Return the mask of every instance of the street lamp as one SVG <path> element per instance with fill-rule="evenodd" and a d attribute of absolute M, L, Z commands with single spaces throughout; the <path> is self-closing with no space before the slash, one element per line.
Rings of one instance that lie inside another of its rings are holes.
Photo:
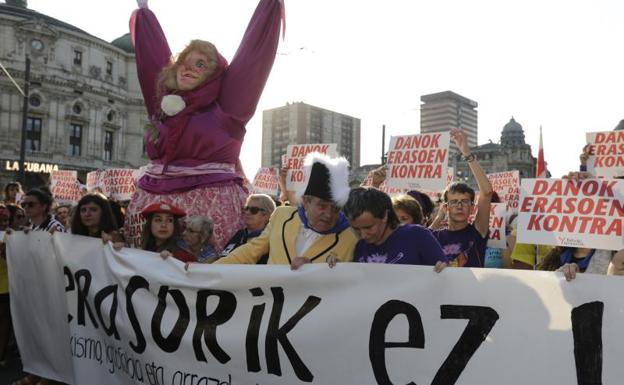
<path fill-rule="evenodd" d="M 21 135 L 19 169 L 19 177 L 20 183 L 24 186 L 26 181 L 25 180 L 25 154 L 26 132 L 27 127 L 29 94 L 30 72 L 30 58 L 26 54 L 25 71 L 25 80 L 23 97 L 22 126 Z"/>
<path fill-rule="evenodd" d="M 19 180 L 22 185 L 25 185 L 25 151 L 26 131 L 27 123 L 29 91 L 30 75 L 30 60 L 27 54 L 26 56 L 25 61 L 25 88 L 23 92 L 19 86 L 1 62 L 0 64 L 0 68 L 6 75 L 23 97 L 23 116 L 21 137 L 20 150 L 19 173 Z"/>

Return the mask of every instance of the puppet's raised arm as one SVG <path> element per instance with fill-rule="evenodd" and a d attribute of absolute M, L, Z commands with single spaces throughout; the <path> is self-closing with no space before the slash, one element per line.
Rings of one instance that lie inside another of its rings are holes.
<path fill-rule="evenodd" d="M 135 48 L 137 72 L 147 110 L 150 117 L 155 115 L 159 107 L 159 102 L 157 99 L 157 83 L 159 74 L 164 67 L 168 64 L 171 57 L 171 52 L 165 36 L 157 19 L 153 12 L 147 8 L 147 0 L 138 1 L 140 8 L 134 11 L 130 20 L 130 31 L 133 44 Z"/>
<path fill-rule="evenodd" d="M 244 123 L 250 120 L 254 113 L 274 61 L 278 44 L 280 29 L 280 23 L 283 17 L 283 0 L 261 0 L 258 5 L 244 35 L 241 43 L 224 76 L 221 93 L 219 98 L 222 109 L 236 119 Z"/>

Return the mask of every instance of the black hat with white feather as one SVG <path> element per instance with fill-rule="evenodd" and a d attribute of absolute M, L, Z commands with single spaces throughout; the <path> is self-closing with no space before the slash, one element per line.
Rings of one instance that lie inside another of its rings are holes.
<path fill-rule="evenodd" d="M 343 157 L 333 158 L 317 152 L 313 152 L 308 154 L 304 160 L 304 181 L 303 186 L 300 190 L 296 192 L 298 200 L 301 201 L 302 196 L 313 196 L 325 200 L 334 202 L 337 206 L 342 207 L 346 202 L 348 198 L 350 190 L 348 183 L 349 169 L 349 162 Z"/>

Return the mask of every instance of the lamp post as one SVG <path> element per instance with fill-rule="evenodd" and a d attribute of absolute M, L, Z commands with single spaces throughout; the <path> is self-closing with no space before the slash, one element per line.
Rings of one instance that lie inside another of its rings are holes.
<path fill-rule="evenodd" d="M 22 124 L 21 137 L 20 149 L 19 172 L 19 180 L 22 185 L 25 185 L 25 151 L 26 135 L 27 127 L 29 95 L 30 71 L 30 58 L 26 55 L 25 68 L 25 82 L 24 86 L 23 99 Z"/>

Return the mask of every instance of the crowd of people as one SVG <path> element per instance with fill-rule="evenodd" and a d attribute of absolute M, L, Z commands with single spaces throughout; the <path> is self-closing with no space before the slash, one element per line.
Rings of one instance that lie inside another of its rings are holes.
<path fill-rule="evenodd" d="M 491 202 L 500 201 L 460 129 L 452 130 L 451 137 L 477 181 L 478 192 L 462 181 L 451 183 L 441 194 L 441 202 L 433 202 L 425 191 L 412 190 L 403 195 L 391 197 L 378 188 L 387 176 L 384 165 L 373 172 L 372 186 L 350 188 L 348 184 L 349 166 L 347 160 L 314 153 L 308 154 L 304 162 L 305 181 L 299 191 L 288 191 L 285 181 L 286 168 L 280 174 L 281 195 L 277 198 L 262 194 L 249 194 L 239 158 L 247 123 L 254 113 L 274 60 L 284 17 L 283 0 L 260 0 L 236 53 L 229 63 L 210 42 L 194 39 L 178 56 L 173 57 L 157 18 L 147 6 L 147 0 L 140 0 L 129 24 L 136 53 L 137 71 L 150 122 L 145 131 L 145 148 L 150 160 L 130 202 L 114 202 L 99 192 L 88 192 L 74 205 L 56 204 L 47 186 L 24 191 L 18 182 L 6 184 L 0 211 L 0 231 L 34 231 L 69 232 L 76 235 L 97 238 L 119 250 L 140 245 L 141 249 L 158 253 L 161 258 L 177 258 L 190 270 L 196 264 L 289 264 L 294 271 L 309 263 L 376 263 L 426 265 L 441 273 L 446 267 L 538 269 L 563 272 L 567 280 L 574 279 L 577 273 L 624 275 L 624 250 L 619 251 L 528 245 L 515 242 L 518 231 L 513 217 L 508 218 L 507 248 L 497 249 L 487 248 Z M 5 250 L 0 248 L 0 365 L 7 359 L 11 338 L 8 277 Z M 46 384 L 47 380 L 28 375 L 14 384 Z M 144 222 L 140 234 L 130 225 L 138 219 Z M 590 178 L 582 169 L 569 177 Z M 586 148 L 581 157 L 582 168 L 588 157 Z"/>

